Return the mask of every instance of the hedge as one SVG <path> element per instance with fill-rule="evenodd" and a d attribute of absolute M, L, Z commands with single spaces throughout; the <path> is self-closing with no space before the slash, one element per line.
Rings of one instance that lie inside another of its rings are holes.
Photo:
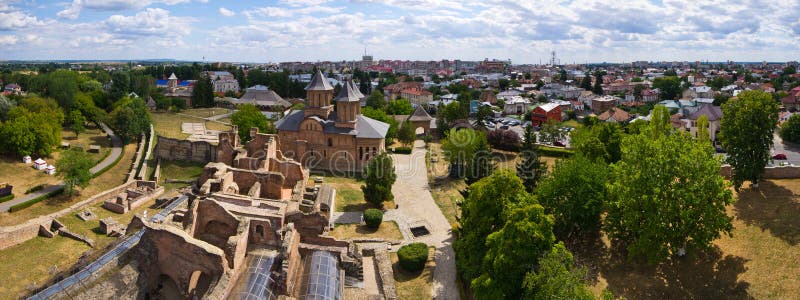
<path fill-rule="evenodd" d="M 379 228 L 382 222 L 382 220 L 383 214 L 381 210 L 370 208 L 371 209 L 367 209 L 364 213 L 364 221 L 368 227 L 375 229 Z"/>
<path fill-rule="evenodd" d="M 400 154 L 411 154 L 412 150 L 412 148 L 408 147 L 396 147 L 393 152 L 393 153 Z"/>
<path fill-rule="evenodd" d="M 9 212 L 13 213 L 14 212 L 24 209 L 50 197 L 57 195 L 63 192 L 64 191 L 64 187 L 62 185 L 61 187 L 49 193 L 40 196 L 30 200 L 14 205 L 9 208 Z"/>
<path fill-rule="evenodd" d="M 429 253 L 428 246 L 424 243 L 412 243 L 403 246 L 399 249 L 397 253 L 400 266 L 407 271 L 419 271 L 423 269 L 428 259 Z"/>
<path fill-rule="evenodd" d="M 2 197 L 0 197 L 0 203 L 8 201 L 14 199 L 14 194 L 10 194 Z"/>
<path fill-rule="evenodd" d="M 32 187 L 25 191 L 25 194 L 27 194 L 35 192 L 40 190 L 44 188 L 44 184 L 40 184 L 33 187 Z"/>
<path fill-rule="evenodd" d="M 573 152 L 575 151 L 564 148 L 551 147 L 547 146 L 540 146 L 542 145 L 538 146 L 537 153 L 542 156 L 559 157 L 570 157 L 575 153 Z"/>

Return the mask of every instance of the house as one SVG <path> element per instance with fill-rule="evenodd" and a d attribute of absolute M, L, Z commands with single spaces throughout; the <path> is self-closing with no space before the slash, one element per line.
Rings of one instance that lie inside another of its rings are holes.
<path fill-rule="evenodd" d="M 503 108 L 503 114 L 523 114 L 528 111 L 531 104 L 529 101 L 522 97 L 518 96 L 514 96 L 512 97 L 506 98 Z"/>
<path fill-rule="evenodd" d="M 621 109 L 614 107 L 604 112 L 598 116 L 598 119 L 604 122 L 615 123 L 626 123 L 632 119 L 632 116 L 627 112 Z"/>
<path fill-rule="evenodd" d="M 561 106 L 556 103 L 548 103 L 539 106 L 533 109 L 531 113 L 531 120 L 533 125 L 538 126 L 551 120 L 554 120 L 559 122 L 562 121 L 562 115 Z"/>
<path fill-rule="evenodd" d="M 786 110 L 793 111 L 800 109 L 800 87 L 796 87 L 789 91 L 787 96 L 781 99 L 781 102 Z"/>
<path fill-rule="evenodd" d="M 305 109 L 291 112 L 275 124 L 278 133 L 280 149 L 283 155 L 300 162 L 312 169 L 347 171 L 361 171 L 372 158 L 385 151 L 385 138 L 390 125 L 361 115 L 360 99 L 364 97 L 351 81 L 345 82 L 338 95 L 334 96 L 333 87 L 321 72 L 317 72 L 305 89 L 307 93 L 307 105 Z"/>
<path fill-rule="evenodd" d="M 253 104 L 263 111 L 279 111 L 291 107 L 291 103 L 285 100 L 276 93 L 263 85 L 258 85 L 247 88 L 245 93 L 240 99 L 231 98 L 231 103 L 237 106 L 245 104 Z"/>
<path fill-rule="evenodd" d="M 587 107 L 590 109 L 592 108 L 592 100 L 598 97 L 600 97 L 589 91 L 584 91 L 579 96 L 577 100 L 578 101 L 582 103 Z"/>
<path fill-rule="evenodd" d="M 423 82 L 401 82 L 397 83 L 388 85 L 383 88 L 384 93 L 384 97 L 389 101 L 394 100 L 401 97 L 401 92 L 407 89 L 422 89 Z"/>
<path fill-rule="evenodd" d="M 642 91 L 642 101 L 649 103 L 655 102 L 658 100 L 659 94 L 659 90 L 657 89 L 646 89 Z"/>
<path fill-rule="evenodd" d="M 708 130 L 711 141 L 716 141 L 716 134 L 720 131 L 721 125 L 720 127 L 721 120 L 723 116 L 722 111 L 720 107 L 709 104 L 703 104 L 693 113 L 688 116 L 688 122 L 686 122 L 687 128 L 690 133 L 693 137 L 697 137 L 697 121 L 702 115 L 706 116 L 709 122 Z"/>
<path fill-rule="evenodd" d="M 490 90 L 486 90 L 481 93 L 479 100 L 482 102 L 487 102 L 493 105 L 497 103 L 498 98 L 494 93 L 494 92 Z"/>
<path fill-rule="evenodd" d="M 4 89 L 4 94 L 8 94 L 21 95 L 22 93 L 22 87 L 15 83 L 11 83 L 11 84 L 6 85 Z"/>
<path fill-rule="evenodd" d="M 411 104 L 421 105 L 426 104 L 433 100 L 433 94 L 426 90 L 419 88 L 409 88 L 401 91 L 400 93 L 400 97 L 408 100 Z"/>
<path fill-rule="evenodd" d="M 240 87 L 238 82 L 235 78 L 230 72 L 224 71 L 205 71 L 204 74 L 210 78 L 212 82 L 213 90 L 216 93 L 224 93 L 228 91 L 238 92 Z"/>
<path fill-rule="evenodd" d="M 505 90 L 507 91 L 503 91 L 497 94 L 496 98 L 499 99 L 503 99 L 505 100 L 509 98 L 517 96 L 521 96 L 523 93 L 523 92 L 516 90 Z"/>
<path fill-rule="evenodd" d="M 684 94 L 684 98 L 713 98 L 714 96 L 713 90 L 708 86 L 691 86 Z"/>
<path fill-rule="evenodd" d="M 604 95 L 604 96 L 593 98 L 591 104 L 591 108 L 594 113 L 601 113 L 606 111 L 620 104 L 621 98 L 609 95 Z"/>

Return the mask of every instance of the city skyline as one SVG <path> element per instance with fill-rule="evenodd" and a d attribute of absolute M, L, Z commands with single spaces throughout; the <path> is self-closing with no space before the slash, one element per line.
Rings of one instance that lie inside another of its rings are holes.
<path fill-rule="evenodd" d="M 325 61 L 358 60 L 365 50 L 377 59 L 423 60 L 460 59 L 464 60 L 509 59 L 516 64 L 535 64 L 549 61 L 551 51 L 556 51 L 562 63 L 615 63 L 637 61 L 797 61 L 797 47 L 800 43 L 800 18 L 791 14 L 800 8 L 800 1 L 722 4 L 711 1 L 639 1 L 622 3 L 605 1 L 576 1 L 541 3 L 519 3 L 504 1 L 458 2 L 446 0 L 428 1 L 404 0 L 289 0 L 258 2 L 194 1 L 190 0 L 138 1 L 119 0 L 109 1 L 75 0 L 71 2 L 39 1 L 3 1 L 0 6 L 0 60 L 136 60 L 165 58 L 193 61 L 271 62 L 292 61 Z"/>

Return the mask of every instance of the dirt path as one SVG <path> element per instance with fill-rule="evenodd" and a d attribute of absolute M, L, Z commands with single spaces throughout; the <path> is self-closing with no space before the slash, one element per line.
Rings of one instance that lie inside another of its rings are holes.
<path fill-rule="evenodd" d="M 394 218 L 403 220 L 397 224 L 404 227 L 426 226 L 431 233 L 428 235 L 412 239 L 405 242 L 423 242 L 436 248 L 434 259 L 436 265 L 433 276 L 433 294 L 435 299 L 459 299 L 459 293 L 456 283 L 455 253 L 452 247 L 452 240 L 451 227 L 434 200 L 429 190 L 425 159 L 425 152 L 424 143 L 419 140 L 414 143 L 414 148 L 411 155 L 392 155 L 397 179 L 392 188 L 395 203 L 400 206 L 392 212 Z M 401 230 L 409 230 L 409 228 L 401 228 Z"/>

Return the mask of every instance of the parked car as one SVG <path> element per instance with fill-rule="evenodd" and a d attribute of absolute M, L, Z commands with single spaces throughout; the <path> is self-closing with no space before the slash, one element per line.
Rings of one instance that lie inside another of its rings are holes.
<path fill-rule="evenodd" d="M 565 147 L 565 144 L 560 141 L 554 141 L 553 144 L 555 146 L 561 147 Z"/>
<path fill-rule="evenodd" d="M 716 153 L 726 153 L 726 151 L 722 148 L 718 146 L 715 149 Z"/>
<path fill-rule="evenodd" d="M 772 159 L 777 160 L 786 160 L 787 158 L 787 156 L 783 153 L 779 153 L 772 156 Z"/>

